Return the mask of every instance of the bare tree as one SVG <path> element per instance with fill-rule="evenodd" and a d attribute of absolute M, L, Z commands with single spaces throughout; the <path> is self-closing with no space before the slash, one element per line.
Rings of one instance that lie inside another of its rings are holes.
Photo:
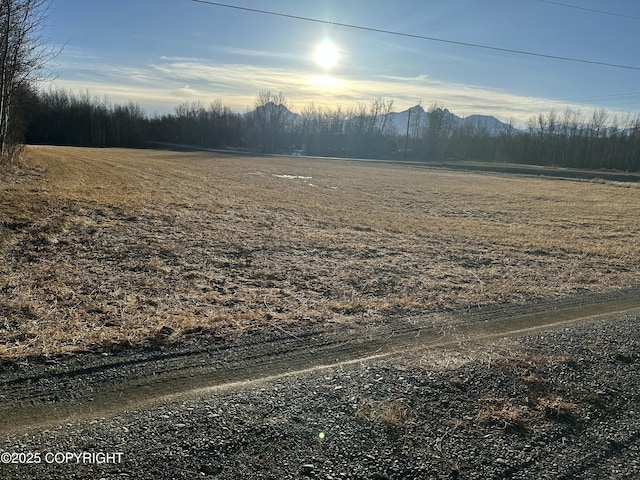
<path fill-rule="evenodd" d="M 393 108 L 393 100 L 380 98 L 376 98 L 371 103 L 370 110 L 371 114 L 375 119 L 376 134 L 381 135 L 394 135 L 396 134 L 394 126 L 389 121 L 390 114 Z"/>
<path fill-rule="evenodd" d="M 265 153 L 274 153 L 280 149 L 283 142 L 284 135 L 291 122 L 291 114 L 288 101 L 282 92 L 276 93 L 267 90 L 259 92 L 255 102 L 255 109 L 253 113 L 257 137 L 256 142 L 261 151 Z"/>
<path fill-rule="evenodd" d="M 447 108 L 443 109 L 437 104 L 433 104 L 427 115 L 426 127 L 424 135 L 426 159 L 431 160 L 442 160 L 446 158 L 447 148 L 450 142 L 449 141 L 454 130 L 454 125 L 452 119 L 452 115 Z"/>
<path fill-rule="evenodd" d="M 515 121 L 512 116 L 506 123 L 506 127 L 499 136 L 500 142 L 496 150 L 495 160 L 501 162 L 509 162 L 513 161 L 514 151 L 514 139 L 516 135 L 516 129 L 514 126 Z"/>
<path fill-rule="evenodd" d="M 19 141 L 19 132 L 15 131 L 18 123 L 17 98 L 20 92 L 24 92 L 36 81 L 41 78 L 45 66 L 57 53 L 46 44 L 40 35 L 43 28 L 50 0 L 0 0 L 0 163 L 7 163 L 11 161 L 14 148 Z"/>

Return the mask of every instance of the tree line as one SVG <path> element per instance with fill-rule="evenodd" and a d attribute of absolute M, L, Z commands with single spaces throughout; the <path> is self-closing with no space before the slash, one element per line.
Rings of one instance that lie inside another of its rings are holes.
<path fill-rule="evenodd" d="M 543 164 L 569 167 L 595 169 L 613 169 L 627 171 L 640 171 L 640 115 L 610 115 L 603 109 L 596 110 L 588 117 L 583 116 L 579 110 L 568 109 L 560 113 L 554 110 L 530 118 L 526 135 L 522 135 L 519 141 L 512 141 L 505 153 L 507 157 L 512 155 L 523 163 L 537 164 L 544 158 Z"/>
<path fill-rule="evenodd" d="M 406 128 L 399 129 L 392 122 L 393 100 L 377 99 L 349 108 L 308 105 L 297 115 L 290 112 L 288 100 L 283 94 L 264 91 L 257 95 L 253 110 L 244 114 L 234 113 L 218 99 L 206 106 L 199 102 L 187 102 L 176 107 L 173 113 L 149 116 L 136 103 L 112 104 L 103 99 L 57 89 L 44 92 L 29 92 L 21 102 L 28 106 L 26 143 L 108 147 L 150 147 L 156 143 L 181 144 L 207 148 L 233 149 L 261 153 L 295 153 L 309 155 L 370 158 L 400 158 L 418 161 L 444 161 L 471 160 L 596 169 L 640 170 L 640 116 L 613 116 L 601 109 L 586 117 L 577 110 L 568 109 L 560 113 L 554 110 L 532 116 L 525 129 L 517 129 L 510 123 L 493 130 L 483 123 L 463 123 L 446 109 L 434 104 L 427 112 L 418 106 L 410 109 Z"/>
<path fill-rule="evenodd" d="M 257 95 L 253 111 L 242 114 L 234 113 L 218 100 L 206 106 L 199 102 L 188 102 L 176 107 L 173 113 L 149 117 L 137 103 L 111 104 L 105 99 L 60 90 L 38 91 L 34 86 L 43 79 L 46 65 L 57 53 L 40 37 L 50 0 L 1 0 L 0 5 L 0 165 L 12 162 L 18 156 L 21 143 L 71 145 L 101 147 L 144 147 L 159 144 L 183 144 L 197 147 L 237 149 L 262 153 L 293 153 L 326 156 L 376 158 L 401 158 L 427 162 L 472 160 L 597 169 L 640 171 L 640 115 L 611 116 L 602 108 L 585 117 L 579 110 L 552 111 L 531 116 L 526 129 L 515 129 L 511 122 L 493 130 L 481 122 L 464 122 L 444 108 L 434 105 L 427 111 L 418 106 L 408 110 L 406 128 L 394 125 L 393 101 L 380 98 L 348 108 L 337 106 L 332 109 L 311 104 L 295 115 L 291 112 L 288 101 L 282 93 L 263 91 Z"/>

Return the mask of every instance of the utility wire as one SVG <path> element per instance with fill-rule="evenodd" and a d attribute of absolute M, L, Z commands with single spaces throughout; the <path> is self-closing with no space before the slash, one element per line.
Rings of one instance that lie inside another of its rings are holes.
<path fill-rule="evenodd" d="M 357 25 L 317 19 L 318 18 L 306 17 L 300 16 L 227 4 L 204 0 L 192 0 L 193 2 L 226 8 L 273 16 L 318 23 L 372 32 L 380 33 L 411 38 L 430 41 L 502 52 L 565 61 L 604 66 L 624 69 L 640 71 L 640 67 L 628 65 L 611 63 L 547 54 L 505 48 L 458 41 L 381 29 Z"/>
<path fill-rule="evenodd" d="M 636 20 L 640 20 L 640 17 L 636 16 L 629 15 L 616 13 L 612 12 L 589 8 L 580 6 L 572 5 L 554 1 L 548 0 L 536 0 L 543 3 L 551 4 L 568 8 L 571 8 L 590 12 L 595 13 L 613 16 L 619 17 Z"/>

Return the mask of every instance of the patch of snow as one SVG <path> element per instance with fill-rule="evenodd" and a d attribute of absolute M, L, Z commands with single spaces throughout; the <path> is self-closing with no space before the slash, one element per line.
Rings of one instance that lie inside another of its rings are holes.
<path fill-rule="evenodd" d="M 308 179 L 312 179 L 312 177 L 308 176 L 291 175 L 285 174 L 275 174 L 273 175 L 279 178 L 292 179 L 301 179 L 305 180 Z"/>

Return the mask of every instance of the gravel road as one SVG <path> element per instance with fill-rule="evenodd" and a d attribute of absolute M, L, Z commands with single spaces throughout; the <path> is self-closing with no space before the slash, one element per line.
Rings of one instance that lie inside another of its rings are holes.
<path fill-rule="evenodd" d="M 3 432 L 0 442 L 0 475 L 3 479 L 122 478 L 151 479 L 430 479 L 519 479 L 542 478 L 625 479 L 640 478 L 640 314 L 635 310 L 622 314 L 601 316 L 586 322 L 513 336 L 479 339 L 461 335 L 456 344 L 411 349 L 401 354 L 299 373 L 283 374 L 207 391 L 197 391 L 190 397 L 129 410 L 121 405 L 112 412 L 74 415 L 57 424 Z M 3 379 L 9 384 L 18 367 L 3 367 Z M 73 404 L 73 394 L 60 394 Z M 25 403 L 41 402 L 33 398 Z"/>

